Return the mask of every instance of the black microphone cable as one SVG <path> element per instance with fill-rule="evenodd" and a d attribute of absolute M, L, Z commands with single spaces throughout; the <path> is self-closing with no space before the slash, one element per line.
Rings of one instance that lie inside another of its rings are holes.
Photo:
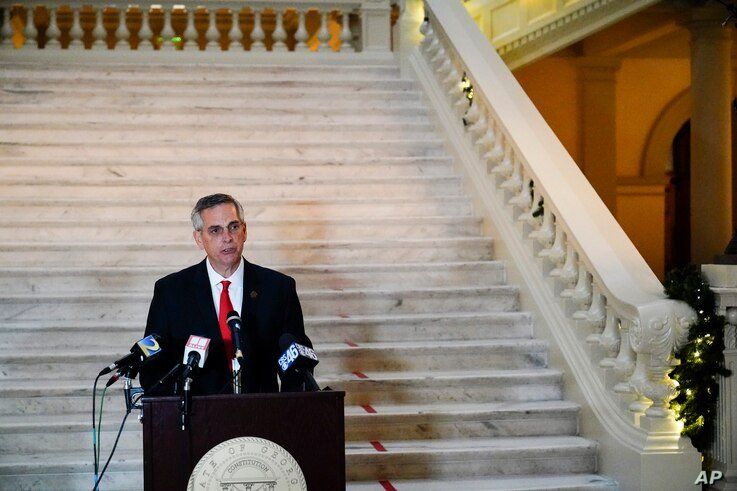
<path fill-rule="evenodd" d="M 117 447 L 122 432 L 128 416 L 131 413 L 126 412 L 124 416 L 120 426 L 113 446 L 110 454 L 100 474 L 99 479 L 97 479 L 94 486 L 93 491 L 97 491 L 100 483 L 105 472 L 109 465 Z"/>
<path fill-rule="evenodd" d="M 96 376 L 93 384 L 92 401 L 92 434 L 93 452 L 94 474 L 95 481 L 97 484 L 99 466 L 97 444 L 97 438 L 95 416 L 95 409 L 96 387 L 100 377 L 102 376 L 102 372 Z"/>

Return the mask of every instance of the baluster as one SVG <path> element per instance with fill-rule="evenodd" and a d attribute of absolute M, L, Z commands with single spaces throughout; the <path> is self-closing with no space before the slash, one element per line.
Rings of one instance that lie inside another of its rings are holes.
<path fill-rule="evenodd" d="M 220 42 L 220 33 L 217 28 L 217 10 L 214 8 L 208 8 L 208 28 L 205 35 L 207 41 L 206 49 L 222 49 Z"/>
<path fill-rule="evenodd" d="M 265 35 L 262 25 L 262 20 L 261 11 L 254 9 L 254 27 L 251 33 L 251 38 L 252 42 L 250 50 L 253 52 L 261 52 L 266 51 L 266 47 L 264 43 Z"/>
<path fill-rule="evenodd" d="M 446 90 L 453 86 L 457 85 L 460 78 L 460 75 L 454 65 L 448 74 L 441 82 L 442 87 L 446 88 Z"/>
<path fill-rule="evenodd" d="M 80 15 L 80 8 L 73 8 L 73 17 L 72 26 L 69 32 L 70 39 L 69 48 L 80 48 L 84 47 L 83 39 L 84 33 L 83 29 L 81 28 Z"/>
<path fill-rule="evenodd" d="M 295 51 L 308 51 L 309 48 L 306 42 L 308 40 L 309 36 L 305 26 L 305 18 L 306 12 L 298 11 L 298 28 L 295 34 L 295 39 L 297 42 L 295 46 Z"/>
<path fill-rule="evenodd" d="M 423 39 L 420 44 L 424 41 L 430 28 L 429 18 L 428 17 L 424 17 L 422 22 L 419 28 L 419 30 L 423 35 Z"/>
<path fill-rule="evenodd" d="M 566 250 L 566 258 L 564 264 L 560 268 L 556 268 L 551 271 L 549 275 L 553 277 L 559 277 L 564 282 L 568 284 L 572 283 L 577 278 L 578 274 L 576 263 L 576 253 L 570 241 L 567 241 Z"/>
<path fill-rule="evenodd" d="M 429 61 L 430 65 L 434 66 L 435 67 L 439 66 L 442 62 L 447 56 L 445 49 L 441 46 L 440 46 L 436 53 L 431 58 Z"/>
<path fill-rule="evenodd" d="M 183 34 L 184 42 L 183 44 L 185 49 L 189 49 L 189 46 L 192 45 L 199 47 L 198 39 L 199 35 L 197 30 L 195 26 L 196 7 L 190 7 L 186 8 L 187 24 L 186 28 Z"/>
<path fill-rule="evenodd" d="M 139 38 L 138 50 L 152 50 L 155 46 L 155 42 L 153 39 L 153 33 L 150 26 L 150 7 L 147 6 L 141 9 L 142 13 L 142 22 L 140 30 L 138 32 L 138 40 Z"/>
<path fill-rule="evenodd" d="M 48 8 L 48 9 L 49 20 L 49 24 L 46 30 L 46 35 L 47 39 L 46 42 L 45 47 L 56 48 L 61 48 L 60 40 L 61 32 L 58 26 L 57 21 L 57 10 L 53 7 Z"/>
<path fill-rule="evenodd" d="M 582 308 L 590 303 L 591 295 L 591 283 L 590 276 L 583 263 L 580 263 L 578 269 L 578 279 L 574 287 L 564 290 L 559 296 L 570 298 Z"/>
<path fill-rule="evenodd" d="M 465 93 L 460 86 L 460 83 L 458 83 L 448 91 L 448 95 L 452 106 L 455 113 L 460 116 L 468 109 L 469 105 L 468 100 Z"/>
<path fill-rule="evenodd" d="M 472 104 L 464 114 L 464 118 L 467 124 L 473 124 L 478 121 L 478 120 L 482 115 L 481 111 L 478 104 Z"/>
<path fill-rule="evenodd" d="M 122 48 L 126 48 L 130 49 L 130 42 L 129 44 L 130 33 L 128 29 L 126 24 L 127 14 L 127 7 L 123 7 L 119 13 L 119 22 L 115 34 L 117 42 L 116 43 L 116 49 L 119 44 Z"/>
<path fill-rule="evenodd" d="M 330 33 L 328 29 L 329 15 L 329 11 L 325 10 L 321 16 L 321 25 L 318 31 L 317 37 L 319 41 L 318 50 L 321 51 L 332 51 L 328 43 L 330 39 Z"/>
<path fill-rule="evenodd" d="M 241 43 L 244 36 L 240 28 L 240 9 L 231 9 L 231 28 L 228 34 L 228 37 L 231 42 L 229 46 L 229 51 L 239 51 L 244 49 Z"/>
<path fill-rule="evenodd" d="M 470 133 L 474 141 L 480 138 L 485 133 L 488 126 L 487 120 L 485 115 L 482 111 L 476 122 L 467 127 L 468 132 Z"/>
<path fill-rule="evenodd" d="M 521 180 L 518 193 L 509 200 L 508 204 L 519 207 L 521 209 L 529 212 L 531 218 L 533 200 L 531 182 L 530 178 L 525 174 L 523 174 Z M 520 215 L 518 218 L 519 221 L 524 221 L 529 220 L 529 217 Z"/>
<path fill-rule="evenodd" d="M 173 8 L 168 8 L 164 7 L 164 22 L 162 30 L 160 36 L 162 39 L 162 43 L 160 49 L 169 51 L 176 49 L 173 39 L 176 34 L 173 29 L 171 17 Z"/>
<path fill-rule="evenodd" d="M 440 75 L 447 75 L 450 71 L 452 67 L 452 63 L 449 57 L 446 57 L 442 63 L 438 68 L 436 72 Z"/>
<path fill-rule="evenodd" d="M 12 44 L 13 29 L 11 23 L 11 15 L 10 17 L 11 6 L 7 5 L 2 8 L 3 12 L 2 28 L 0 28 L 0 35 L 2 38 L 0 45 L 6 46 Z"/>
<path fill-rule="evenodd" d="M 605 305 L 605 299 L 596 285 L 592 285 L 592 292 L 591 303 L 588 310 L 581 310 L 573 314 L 574 319 L 585 320 L 595 328 L 600 331 L 603 326 L 606 318 Z M 600 339 L 600 333 L 596 332 L 596 342 L 598 343 Z"/>
<path fill-rule="evenodd" d="M 92 44 L 92 49 L 98 49 L 103 47 L 107 47 L 107 32 L 104 27 L 103 20 L 104 7 L 101 7 L 95 10 L 95 26 L 92 32 L 93 41 Z"/>
<path fill-rule="evenodd" d="M 26 7 L 27 17 L 26 23 L 24 31 L 24 35 L 26 39 L 25 43 L 31 45 L 33 41 L 37 41 L 38 31 L 35 25 L 35 21 L 34 8 L 29 6 L 30 7 Z M 34 44 L 38 47 L 37 43 Z"/>
<path fill-rule="evenodd" d="M 340 37 L 341 44 L 340 45 L 340 50 L 346 52 L 354 52 L 355 49 L 352 43 L 353 35 L 350 29 L 350 16 L 348 11 L 342 11 L 342 27 Z"/>
<path fill-rule="evenodd" d="M 547 247 L 553 239 L 555 234 L 553 223 L 553 217 L 552 213 L 549 209 L 549 204 L 546 208 L 543 204 L 542 217 L 542 223 L 540 227 L 529 234 L 528 238 L 534 239 L 540 243 L 543 247 Z M 539 197 L 538 204 L 541 200 L 544 204 L 544 200 L 542 193 L 538 192 Z"/>
<path fill-rule="evenodd" d="M 421 41 L 419 47 L 421 53 L 424 54 L 427 50 L 435 37 L 435 33 L 433 27 L 429 22 L 423 22 L 420 28 L 421 33 L 424 25 L 426 26 L 423 39 Z"/>
<path fill-rule="evenodd" d="M 489 173 L 503 176 L 507 176 L 513 171 L 512 152 L 511 146 L 506 142 L 504 136 L 499 132 L 494 147 L 482 157 L 487 161 L 487 166 L 491 166 Z"/>
<path fill-rule="evenodd" d="M 612 307 L 608 305 L 605 307 L 606 313 L 605 327 L 599 338 L 599 343 L 606 352 L 606 356 L 599 362 L 599 366 L 603 368 L 614 368 L 616 360 L 615 356 L 618 353 L 620 341 L 619 332 L 619 320 L 615 314 Z"/>
<path fill-rule="evenodd" d="M 492 124 L 488 124 L 486 130 L 482 136 L 475 141 L 475 146 L 479 147 L 479 151 L 483 154 L 485 150 L 492 148 L 495 141 L 495 134 Z"/>
<path fill-rule="evenodd" d="M 619 393 L 630 393 L 634 392 L 636 399 L 629 404 L 628 409 L 633 412 L 638 413 L 643 413 L 651 405 L 651 401 L 640 391 L 650 385 L 646 361 L 646 356 L 636 354 L 634 369 L 631 375 L 627 381 L 622 383 L 619 392 L 617 389 L 619 385 L 615 387 L 615 391 Z M 623 391 L 625 383 L 629 390 Z"/>
<path fill-rule="evenodd" d="M 620 326 L 620 337 L 619 352 L 614 362 L 614 370 L 621 381 L 614 386 L 613 390 L 620 394 L 631 394 L 633 391 L 628 379 L 632 373 L 635 363 L 634 352 L 631 347 L 629 334 L 631 321 L 625 319 L 621 319 Z"/>
<path fill-rule="evenodd" d="M 272 38 L 274 42 L 272 46 L 272 51 L 276 51 L 283 52 L 288 50 L 288 47 L 286 43 L 287 33 L 283 25 L 283 12 L 279 10 L 275 11 L 276 19 L 276 24 L 274 32 L 272 34 Z"/>
<path fill-rule="evenodd" d="M 563 237 L 563 230 L 561 225 L 556 223 L 555 228 L 555 238 L 552 245 L 548 248 L 543 249 L 538 253 L 538 257 L 547 258 L 555 265 L 559 265 L 565 257 L 565 249 L 563 245 L 564 242 Z"/>
<path fill-rule="evenodd" d="M 520 160 L 515 159 L 513 170 L 510 176 L 500 184 L 499 188 L 509 190 L 512 192 L 517 192 L 522 186 L 522 165 Z"/>
<path fill-rule="evenodd" d="M 434 34 L 431 41 L 428 45 L 425 51 L 425 57 L 431 64 L 431 60 L 439 49 L 443 49 L 441 43 L 438 37 Z"/>

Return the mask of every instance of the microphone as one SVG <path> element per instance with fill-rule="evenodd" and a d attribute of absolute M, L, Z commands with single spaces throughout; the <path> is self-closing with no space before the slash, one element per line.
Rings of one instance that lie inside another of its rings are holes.
<path fill-rule="evenodd" d="M 310 370 L 316 366 L 319 362 L 318 357 L 312 349 L 298 343 L 295 337 L 292 334 L 286 333 L 279 338 L 279 345 L 283 352 L 282 356 L 278 360 L 278 364 L 282 374 L 287 375 L 294 374 L 304 381 L 305 391 L 319 391 L 320 389 L 313 376 Z"/>
<path fill-rule="evenodd" d="M 183 358 L 184 369 L 182 375 L 182 379 L 184 380 L 182 398 L 180 405 L 180 424 L 181 430 L 185 430 L 188 423 L 188 416 L 190 411 L 191 401 L 191 389 L 192 379 L 191 374 L 197 367 L 202 368 L 205 363 L 209 349 L 210 339 L 194 335 L 190 335 L 185 347 Z"/>
<path fill-rule="evenodd" d="M 231 331 L 233 343 L 235 348 L 235 357 L 238 361 L 240 365 L 242 365 L 243 355 L 240 337 L 242 325 L 242 321 L 237 311 L 234 310 L 228 313 L 226 322 Z"/>
<path fill-rule="evenodd" d="M 196 367 L 203 368 L 209 351 L 209 347 L 210 339 L 194 335 L 190 335 L 185 347 L 183 358 L 183 362 L 184 367 L 182 375 L 182 379 L 188 379 Z"/>
<path fill-rule="evenodd" d="M 99 374 L 100 377 L 117 369 L 131 368 L 135 367 L 138 368 L 152 358 L 158 355 L 162 351 L 159 342 L 160 338 L 156 335 L 152 334 L 145 337 L 135 343 L 131 349 L 129 354 L 121 358 L 102 370 Z"/>

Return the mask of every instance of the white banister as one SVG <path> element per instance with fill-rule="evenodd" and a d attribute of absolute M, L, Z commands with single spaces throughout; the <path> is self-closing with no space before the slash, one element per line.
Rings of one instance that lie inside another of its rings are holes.
<path fill-rule="evenodd" d="M 229 51 L 245 51 L 235 46 L 245 38 L 238 18 L 243 9 L 249 9 L 254 15 L 254 27 L 250 34 L 250 52 L 263 52 L 267 50 L 263 19 L 265 11 L 274 11 L 276 26 L 272 34 L 273 44 L 272 51 L 288 51 L 289 35 L 284 26 L 285 12 L 297 13 L 297 27 L 294 37 L 295 51 L 316 51 L 329 53 L 336 51 L 351 53 L 357 51 L 377 53 L 390 51 L 390 0 L 255 0 L 244 2 L 224 0 L 207 6 L 209 21 L 205 36 L 207 42 L 204 51 L 220 51 L 220 33 L 217 28 L 217 9 L 229 10 L 232 20 L 227 36 L 230 41 Z M 130 33 L 126 25 L 131 9 L 140 9 L 142 13 L 142 22 L 136 36 L 139 40 L 137 49 L 148 50 L 152 47 L 166 51 L 203 51 L 199 44 L 200 35 L 195 22 L 196 3 L 185 1 L 178 5 L 145 3 L 119 10 L 119 20 L 114 36 L 116 41 L 110 49 L 130 50 Z M 78 49 L 83 47 L 82 41 L 87 33 L 91 35 L 93 48 L 108 47 L 108 35 L 103 20 L 106 7 L 113 7 L 109 0 L 74 0 L 67 2 L 47 0 L 44 4 L 48 12 L 49 24 L 46 30 L 46 48 Z M 0 0 L 0 5 L 3 9 L 2 46 L 12 46 L 11 39 L 14 33 L 11 11 L 11 7 L 17 3 L 12 0 Z M 23 33 L 25 48 L 38 47 L 38 33 L 33 21 L 33 7 L 29 4 L 24 6 L 28 16 Z M 66 34 L 56 22 L 58 8 L 63 5 L 72 9 L 73 24 Z M 162 29 L 155 40 L 150 23 L 152 12 L 163 12 L 164 21 Z M 320 21 L 316 32 L 308 32 L 306 25 L 306 14 L 312 10 L 318 13 Z M 186 28 L 178 40 L 171 18 L 186 14 Z M 94 25 L 90 27 L 81 11 L 89 6 L 95 13 Z M 340 30 L 331 32 L 330 24 L 334 11 L 342 23 Z M 351 26 L 351 14 L 360 17 L 361 32 L 354 32 Z M 71 41 L 67 46 L 61 46 L 60 41 L 67 33 Z M 315 45 L 307 45 L 312 35 L 318 40 Z M 353 45 L 354 38 L 360 39 L 359 47 Z"/>
<path fill-rule="evenodd" d="M 410 64 L 425 88 L 475 189 L 488 211 L 487 215 L 547 324 L 598 423 L 611 438 L 611 446 L 633 450 L 639 465 L 664 464 L 671 458 L 684 463 L 679 476 L 698 468 L 698 459 L 691 445 L 680 438 L 680 427 L 668 405 L 675 392 L 674 383 L 669 377 L 675 351 L 682 342 L 695 313 L 684 303 L 666 299 L 663 287 L 509 71 L 459 2 L 425 0 L 426 19 L 421 28 L 424 38 L 410 56 Z M 469 103 L 458 73 L 470 81 L 474 99 Z M 656 442 L 663 454 L 650 462 L 644 457 Z M 644 472 L 637 487 L 646 488 L 645 483 L 652 484 L 649 472 Z"/>

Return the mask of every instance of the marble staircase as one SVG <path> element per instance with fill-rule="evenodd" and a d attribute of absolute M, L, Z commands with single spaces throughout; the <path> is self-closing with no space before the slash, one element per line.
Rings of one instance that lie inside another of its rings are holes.
<path fill-rule="evenodd" d="M 187 218 L 196 198 L 214 191 L 231 193 L 243 203 L 249 228 L 246 258 L 295 276 L 310 337 L 321 360 L 316 372 L 320 384 L 346 391 L 346 452 L 349 489 L 616 489 L 616 482 L 597 474 L 597 442 L 579 436 L 579 407 L 565 399 L 560 368 L 548 365 L 547 344 L 534 337 L 534 316 L 521 310 L 516 286 L 507 283 L 504 263 L 494 260 L 493 238 L 486 236 L 419 90 L 393 63 L 362 64 L 359 57 L 328 65 L 161 65 L 45 63 L 18 62 L 5 66 L 0 81 L 0 406 L 0 489 L 83 489 L 93 487 L 89 414 L 92 381 L 98 370 L 128 350 L 142 332 L 155 279 L 200 260 Z M 140 424 L 131 417 L 101 489 L 138 489 L 142 488 Z M 105 402 L 101 455 L 109 452 L 123 409 L 122 393 L 113 385 Z"/>

